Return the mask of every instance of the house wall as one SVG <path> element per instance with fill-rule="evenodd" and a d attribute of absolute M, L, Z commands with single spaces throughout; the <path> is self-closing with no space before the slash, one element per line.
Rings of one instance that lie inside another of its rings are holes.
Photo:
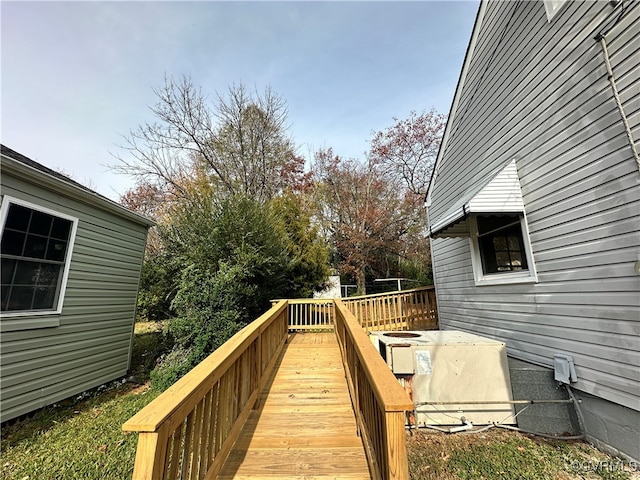
<path fill-rule="evenodd" d="M 75 217 L 79 219 L 62 313 L 46 317 L 57 317 L 59 325 L 46 328 L 27 328 L 43 316 L 12 317 L 6 316 L 0 320 L 0 362 L 1 366 L 0 417 L 3 422 L 125 375 L 129 366 L 135 307 L 140 271 L 146 240 L 146 227 L 126 219 L 34 185 L 3 171 L 1 193 Z"/>
<path fill-rule="evenodd" d="M 443 147 L 431 189 L 430 222 L 434 223 L 457 199 L 511 157 L 516 160 L 538 280 L 535 284 L 475 286 L 468 238 L 443 238 L 431 240 L 441 328 L 464 330 L 502 340 L 507 344 L 509 356 L 551 368 L 554 353 L 573 355 L 579 380 L 574 388 L 623 407 L 636 438 L 640 435 L 640 293 L 640 279 L 633 267 L 640 258 L 640 178 L 607 77 L 601 46 L 593 39 L 603 23 L 615 20 L 610 2 L 568 2 L 553 20 L 548 23 L 542 2 L 487 2 L 477 41 L 450 125 L 447 143 Z M 636 140 L 640 135 L 640 2 L 628 2 L 627 13 L 607 34 L 610 57 L 624 107 Z M 625 442 L 614 447 L 638 459 L 639 447 Z"/>

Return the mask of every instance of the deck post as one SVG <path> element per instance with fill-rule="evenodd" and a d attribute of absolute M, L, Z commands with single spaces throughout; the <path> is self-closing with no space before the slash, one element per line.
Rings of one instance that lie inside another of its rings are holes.
<path fill-rule="evenodd" d="M 406 444 L 405 433 L 405 411 L 399 412 L 386 412 L 385 416 L 386 448 L 387 472 L 389 480 L 395 479 L 400 480 L 409 479 Z"/>
<path fill-rule="evenodd" d="M 138 439 L 135 462 L 132 480 L 158 480 L 163 478 L 167 449 L 167 444 L 166 429 L 161 429 L 156 432 L 140 432 Z"/>

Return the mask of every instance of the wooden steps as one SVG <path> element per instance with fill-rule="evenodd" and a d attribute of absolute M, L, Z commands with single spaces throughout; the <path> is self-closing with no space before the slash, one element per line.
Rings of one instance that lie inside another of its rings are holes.
<path fill-rule="evenodd" d="M 307 333 L 292 335 L 264 388 L 257 405 L 257 409 L 252 411 L 239 437 L 230 453 L 218 478 L 226 479 L 370 479 L 369 472 L 362 442 L 357 433 L 357 428 L 337 343 L 333 333 Z"/>

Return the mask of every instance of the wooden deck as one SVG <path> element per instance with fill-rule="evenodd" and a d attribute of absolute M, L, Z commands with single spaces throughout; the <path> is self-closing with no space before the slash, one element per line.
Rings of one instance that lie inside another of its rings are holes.
<path fill-rule="evenodd" d="M 324 478 L 357 479 L 369 479 L 370 475 L 361 438 L 357 434 L 357 428 L 337 342 L 334 333 L 305 333 L 291 335 L 260 395 L 257 409 L 252 411 L 227 459 L 218 478 L 223 479 L 320 479 Z"/>

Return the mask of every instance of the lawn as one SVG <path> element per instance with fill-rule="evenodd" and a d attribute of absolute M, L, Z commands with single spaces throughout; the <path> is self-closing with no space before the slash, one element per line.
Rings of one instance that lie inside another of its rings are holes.
<path fill-rule="evenodd" d="M 26 418 L 5 426 L 2 430 L 0 478 L 8 480 L 122 479 L 131 478 L 138 434 L 126 434 L 121 431 L 121 424 L 158 395 L 148 385 L 148 375 L 162 346 L 162 336 L 154 324 L 137 324 L 132 359 L 132 373 L 140 384 L 120 380 L 47 408 L 38 411 Z M 411 478 L 452 480 L 469 479 L 548 479 L 556 480 L 579 479 L 604 479 L 609 480 L 638 479 L 640 475 L 621 470 L 619 461 L 605 455 L 583 442 L 550 441 L 509 431 L 494 429 L 477 434 L 445 434 L 428 430 L 414 431 L 406 436 Z"/>
<path fill-rule="evenodd" d="M 123 433 L 120 428 L 122 423 L 154 398 L 154 394 L 145 386 L 133 388 L 129 383 L 80 401 L 70 401 L 38 411 L 31 417 L 4 428 L 2 432 L 2 445 L 0 477 L 7 480 L 86 479 L 125 479 L 131 477 L 135 455 L 137 436 Z"/>
<path fill-rule="evenodd" d="M 476 434 L 470 433 L 450 434 L 427 430 L 414 431 L 406 436 L 411 479 L 430 480 L 522 479 L 531 480 L 605 479 L 614 480 L 639 479 L 640 474 L 632 471 L 628 463 L 608 456 L 583 441 L 572 441 L 550 440 L 495 428 Z"/>

